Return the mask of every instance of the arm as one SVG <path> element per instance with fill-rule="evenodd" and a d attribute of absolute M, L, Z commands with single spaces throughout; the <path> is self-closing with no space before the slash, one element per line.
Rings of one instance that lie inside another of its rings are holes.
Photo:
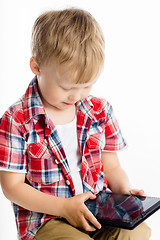
<path fill-rule="evenodd" d="M 6 197 L 6 198 L 22 207 L 31 211 L 39 212 L 53 215 L 58 216 L 62 215 L 61 214 L 61 206 L 63 203 L 63 198 L 54 197 L 50 195 L 48 195 L 37 190 L 32 187 L 24 182 L 25 180 L 25 174 L 21 173 L 17 173 L 11 172 L 2 171 L 0 172 L 1 184 L 3 192 Z M 55 208 L 51 207 L 53 206 L 57 206 Z"/>
<path fill-rule="evenodd" d="M 84 201 L 90 198 L 92 199 L 96 197 L 92 193 L 88 192 L 68 199 L 63 198 L 49 195 L 39 191 L 24 182 L 25 180 L 25 174 L 2 171 L 0 171 L 0 180 L 3 192 L 6 197 L 11 201 L 22 207 L 31 211 L 39 212 L 47 214 L 66 218 L 73 226 L 77 227 L 81 227 L 88 231 L 92 231 L 96 229 L 90 225 L 89 226 L 88 220 L 94 225 L 98 228 L 100 228 L 100 224 L 98 222 L 86 207 Z"/>
<path fill-rule="evenodd" d="M 144 191 L 143 190 L 131 189 L 130 183 L 127 175 L 123 169 L 122 169 L 116 152 L 102 152 L 102 161 L 103 165 L 104 173 L 108 180 L 109 184 L 109 188 L 110 188 L 112 192 L 116 193 L 129 194 L 144 195 Z"/>

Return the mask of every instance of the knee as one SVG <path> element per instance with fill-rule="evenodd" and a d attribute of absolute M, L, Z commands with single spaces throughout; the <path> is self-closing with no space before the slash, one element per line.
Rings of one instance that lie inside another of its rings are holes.
<path fill-rule="evenodd" d="M 151 229 L 144 221 L 143 223 L 136 227 L 135 230 L 135 232 L 136 238 L 134 238 L 138 240 L 139 239 L 149 240 L 151 235 Z"/>
<path fill-rule="evenodd" d="M 129 231 L 131 230 L 122 230 L 121 235 L 122 233 L 123 238 L 122 236 L 122 239 L 127 240 L 149 240 L 151 235 L 151 230 L 149 226 L 145 223 L 142 223 L 133 230 Z"/>

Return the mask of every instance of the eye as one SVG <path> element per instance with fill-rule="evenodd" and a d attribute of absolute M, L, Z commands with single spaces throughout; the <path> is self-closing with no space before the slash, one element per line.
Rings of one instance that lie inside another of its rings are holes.
<path fill-rule="evenodd" d="M 67 88 L 61 87 L 64 91 L 68 91 L 72 89 L 71 88 Z"/>
<path fill-rule="evenodd" d="M 92 87 L 90 86 L 86 86 L 85 89 L 90 89 Z"/>

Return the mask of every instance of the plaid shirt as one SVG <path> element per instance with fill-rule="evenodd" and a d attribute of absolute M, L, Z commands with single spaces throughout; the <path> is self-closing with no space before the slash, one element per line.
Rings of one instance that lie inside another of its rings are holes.
<path fill-rule="evenodd" d="M 37 189 L 47 194 L 65 198 L 71 197 L 75 195 L 75 191 L 70 170 L 62 144 L 55 127 L 53 123 L 47 116 L 45 111 L 39 94 L 38 87 L 37 76 L 31 82 L 23 97 L 13 105 L 5 113 L 2 118 L 0 128 L 0 167 L 13 171 L 24 171 L 26 174 L 25 182 Z M 87 98 L 77 103 L 77 131 L 78 143 L 82 159 L 82 177 L 84 192 L 89 191 L 96 193 L 106 189 L 107 185 L 107 180 L 104 176 L 101 155 L 102 150 L 115 151 L 122 149 L 126 144 L 122 136 L 117 122 L 113 114 L 112 106 L 104 99 L 88 96 Z M 27 210 L 13 203 L 12 203 L 15 215 L 19 238 L 23 240 L 29 240 L 33 238 L 41 224 L 50 219 L 56 217 Z"/>

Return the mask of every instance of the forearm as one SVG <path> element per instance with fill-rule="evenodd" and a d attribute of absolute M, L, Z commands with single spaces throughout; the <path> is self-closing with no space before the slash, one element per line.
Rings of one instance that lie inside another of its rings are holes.
<path fill-rule="evenodd" d="M 18 183 L 13 186 L 7 189 L 3 187 L 3 191 L 6 197 L 11 201 L 22 207 L 31 211 L 32 211 L 58 216 L 62 216 L 62 212 L 63 206 L 65 199 L 58 197 L 52 196 L 45 193 L 39 191 L 35 189 L 31 186 L 26 184 L 27 183 Z"/>
<path fill-rule="evenodd" d="M 102 158 L 104 173 L 109 183 L 109 187 L 113 192 L 118 193 L 128 193 L 128 195 L 131 188 L 128 177 L 124 170 L 121 167 L 117 154 L 114 152 L 103 152 L 102 154 Z"/>
<path fill-rule="evenodd" d="M 128 195 L 131 188 L 128 177 L 124 170 L 119 166 L 111 170 L 106 171 L 105 174 L 108 180 L 109 184 L 109 188 L 110 188 L 112 192 L 117 193 L 128 193 Z"/>
<path fill-rule="evenodd" d="M 21 173 L 3 172 L 0 171 L 0 177 L 2 189 L 6 197 L 11 201 L 17 204 L 22 207 L 31 211 L 43 213 L 56 216 L 65 218 L 69 223 L 76 227 L 84 228 L 87 231 L 92 231 L 96 228 L 100 228 L 101 226 L 96 219 L 88 209 L 84 203 L 88 199 L 95 199 L 95 194 L 94 196 L 91 192 L 87 192 L 70 198 L 64 198 L 52 196 L 48 194 L 42 192 L 25 183 L 25 174 Z M 95 227 L 89 224 L 90 221 Z"/>

